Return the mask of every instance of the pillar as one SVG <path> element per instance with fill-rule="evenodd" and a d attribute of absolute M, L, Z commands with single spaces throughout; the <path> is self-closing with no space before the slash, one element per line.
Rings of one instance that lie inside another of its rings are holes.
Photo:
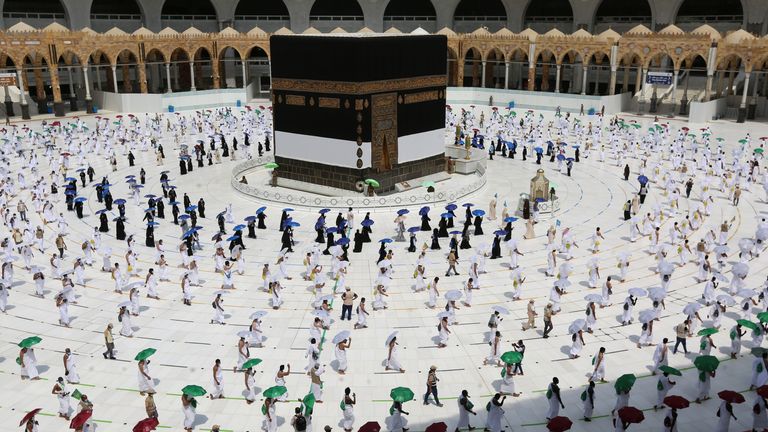
<path fill-rule="evenodd" d="M 507 61 L 505 63 L 505 76 L 504 89 L 509 89 L 509 81 L 510 67 L 510 63 L 511 62 Z"/>
<path fill-rule="evenodd" d="M 146 69 L 146 65 L 143 61 L 139 61 L 136 66 L 140 90 L 141 94 L 147 94 L 148 90 Z"/>
<path fill-rule="evenodd" d="M 89 69 L 87 65 L 82 67 L 84 83 L 85 90 L 85 94 L 86 112 L 88 113 L 92 113 L 94 112 L 93 108 L 93 104 L 91 95 L 90 88 L 88 73 L 88 69 Z"/>
<path fill-rule="evenodd" d="M 746 121 L 747 113 L 747 101 L 748 91 L 751 72 L 745 72 L 745 80 L 742 95 L 741 102 L 739 108 L 738 114 L 737 123 L 742 123 Z"/>
<path fill-rule="evenodd" d="M 615 90 L 617 78 L 617 68 L 613 66 L 611 66 L 611 72 L 609 86 L 609 95 L 615 95 Z"/>
<path fill-rule="evenodd" d="M 641 92 L 644 86 L 643 84 L 644 80 L 644 75 L 641 68 L 639 66 L 637 69 L 636 76 L 635 89 L 635 93 Z M 639 97 L 642 98 L 642 95 Z"/>
<path fill-rule="evenodd" d="M 672 92 L 671 102 L 672 104 L 672 109 L 671 114 L 673 115 L 675 111 L 676 107 L 676 95 L 677 85 L 679 74 L 679 69 L 674 69 L 673 73 Z"/>
<path fill-rule="evenodd" d="M 36 91 L 36 96 L 38 108 L 38 113 L 47 113 L 48 108 L 47 105 L 47 98 L 44 86 L 45 86 L 42 75 L 42 62 L 36 62 L 34 66 L 33 72 L 35 81 Z"/>
<path fill-rule="evenodd" d="M 243 88 L 246 89 L 248 84 L 247 67 L 247 62 L 244 58 L 241 61 L 242 68 L 243 82 Z"/>
<path fill-rule="evenodd" d="M 527 86 L 529 91 L 534 91 L 535 89 L 535 85 L 536 67 L 535 60 L 533 63 L 529 63 L 528 74 L 528 86 Z"/>
<path fill-rule="evenodd" d="M 96 84 L 99 91 L 103 91 L 101 79 L 100 67 L 101 66 L 97 64 L 94 69 L 95 75 Z"/>
<path fill-rule="evenodd" d="M 189 62 L 190 74 L 190 78 L 191 86 L 190 91 L 196 91 L 195 81 L 194 60 L 190 60 Z"/>
<path fill-rule="evenodd" d="M 691 70 L 690 69 L 686 69 L 686 75 L 684 88 L 684 92 L 681 100 L 680 107 L 680 115 L 688 115 L 688 94 L 687 96 L 688 90 Z"/>
<path fill-rule="evenodd" d="M 111 64 L 111 68 L 113 83 L 113 89 L 115 93 L 119 93 L 116 70 L 118 65 L 114 64 L 112 66 Z"/>
<path fill-rule="evenodd" d="M 596 69 L 595 74 L 595 87 L 593 93 L 593 95 L 599 95 L 599 82 L 601 70 L 602 69 L 600 64 L 599 64 L 594 68 Z"/>
<path fill-rule="evenodd" d="M 166 92 L 168 93 L 172 93 L 172 83 L 171 79 L 170 62 L 166 62 L 165 64 L 166 78 L 166 85 L 167 87 Z"/>
<path fill-rule="evenodd" d="M 707 76 L 705 90 L 705 101 L 710 101 L 711 99 L 712 93 L 713 75 L 707 73 Z"/>
<path fill-rule="evenodd" d="M 464 86 L 465 64 L 465 60 L 463 57 L 459 57 L 458 59 L 457 57 L 457 83 L 459 87 L 463 87 Z"/>
<path fill-rule="evenodd" d="M 70 91 L 69 95 L 70 111 L 78 111 L 77 99 L 75 90 L 74 85 L 74 81 L 72 73 L 72 66 L 69 66 L 67 69 L 68 74 Z"/>
<path fill-rule="evenodd" d="M 22 119 L 28 120 L 31 118 L 29 112 L 29 108 L 26 97 L 26 91 L 24 81 L 24 73 L 22 68 L 17 68 L 18 85 L 20 90 L 20 103 L 22 114 Z"/>
<path fill-rule="evenodd" d="M 540 91 L 548 91 L 549 89 L 549 64 L 547 63 L 543 63 L 542 66 L 542 78 L 541 82 Z"/>
<path fill-rule="evenodd" d="M 622 82 L 622 88 L 621 92 L 625 94 L 628 90 L 629 70 L 629 66 L 625 64 Z"/>
<path fill-rule="evenodd" d="M 221 65 L 219 59 L 212 59 L 211 62 L 213 86 L 213 89 L 221 89 L 221 79 L 220 75 Z"/>
<path fill-rule="evenodd" d="M 734 68 L 729 71 L 728 84 L 726 91 L 726 97 L 731 95 L 735 95 L 734 81 L 737 74 L 737 69 L 734 64 Z"/>
<path fill-rule="evenodd" d="M 747 118 L 751 120 L 755 119 L 756 113 L 756 107 L 757 103 L 758 91 L 760 81 L 760 77 L 756 73 L 753 85 L 753 93 L 748 105 Z"/>
<path fill-rule="evenodd" d="M 124 93 L 132 93 L 133 91 L 132 82 L 133 80 L 131 76 L 130 70 L 130 66 L 126 64 L 122 64 L 122 74 Z"/>
<path fill-rule="evenodd" d="M 62 100 L 59 77 L 58 74 L 58 65 L 52 64 L 49 68 L 49 72 L 51 79 L 51 84 L 53 95 L 54 115 L 58 117 L 63 117 L 65 114 L 64 109 L 64 105 Z"/>
<path fill-rule="evenodd" d="M 562 65 L 559 63 L 557 64 L 556 65 L 556 78 L 555 89 L 555 93 L 560 93 L 561 70 Z"/>
<path fill-rule="evenodd" d="M 486 87 L 486 63 L 487 63 L 484 59 L 481 64 L 481 87 L 484 88 Z"/>
<path fill-rule="evenodd" d="M 587 77 L 588 71 L 588 64 L 584 63 L 582 65 L 583 73 L 582 78 L 582 82 L 581 95 L 586 95 L 586 89 L 588 85 Z"/>
<path fill-rule="evenodd" d="M 717 74 L 718 74 L 718 78 L 716 90 L 716 99 L 721 97 L 722 95 L 724 77 L 725 71 L 718 71 Z"/>

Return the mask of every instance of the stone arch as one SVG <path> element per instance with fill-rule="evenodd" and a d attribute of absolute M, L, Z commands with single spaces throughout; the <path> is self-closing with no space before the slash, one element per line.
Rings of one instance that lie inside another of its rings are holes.
<path fill-rule="evenodd" d="M 217 56 L 220 86 L 222 88 L 233 88 L 242 87 L 242 83 L 238 86 L 237 82 L 238 74 L 242 70 L 243 56 L 239 49 L 231 45 L 227 45 L 219 49 L 219 52 Z M 240 78 L 242 78 L 243 74 L 240 74 Z"/>
<path fill-rule="evenodd" d="M 448 86 L 459 86 L 458 73 L 459 62 L 458 61 L 458 56 L 456 50 L 449 45 L 447 48 L 447 64 Z"/>
<path fill-rule="evenodd" d="M 253 95 L 256 96 L 266 94 L 270 92 L 271 86 L 270 56 L 268 44 L 258 43 L 251 46 L 247 51 L 245 67 L 246 71 L 245 78 L 245 83 L 253 83 Z"/>
<path fill-rule="evenodd" d="M 167 55 L 160 48 L 152 47 L 147 50 L 144 61 L 145 67 L 147 71 L 147 91 L 150 93 L 162 93 L 167 91 L 167 79 L 168 69 L 166 69 Z"/>
<path fill-rule="evenodd" d="M 482 50 L 474 46 L 469 46 L 464 48 L 464 56 L 463 54 L 464 62 L 464 81 L 463 86 L 470 87 L 479 87 L 482 81 L 482 59 L 484 58 Z"/>
<path fill-rule="evenodd" d="M 556 72 L 558 61 L 556 54 L 550 48 L 544 48 L 537 52 L 536 61 L 536 68 L 534 78 L 534 89 L 540 91 L 546 92 L 550 91 L 554 92 L 559 86 L 557 81 Z M 551 73 L 553 68 L 555 69 L 555 74 Z"/>
<path fill-rule="evenodd" d="M 620 90 L 616 91 L 622 93 L 630 92 L 633 94 L 637 93 L 642 88 L 642 70 L 644 61 L 640 54 L 635 52 L 629 52 L 620 56 L 617 74 L 617 86 L 620 85 Z"/>
<path fill-rule="evenodd" d="M 583 91 L 583 71 L 588 59 L 584 54 L 574 49 L 570 49 L 560 54 L 561 74 L 561 92 L 574 94 Z"/>
<path fill-rule="evenodd" d="M 114 62 L 112 66 L 114 71 L 111 77 L 115 82 L 115 86 L 120 89 L 120 93 L 140 93 L 139 61 L 139 55 L 129 48 L 124 48 L 118 52 L 114 57 Z M 118 85 L 122 81 L 122 86 Z"/>
<path fill-rule="evenodd" d="M 485 86 L 487 88 L 504 88 L 506 57 L 502 49 L 495 47 L 491 47 L 485 54 Z"/>
<path fill-rule="evenodd" d="M 716 87 L 716 94 L 715 98 L 720 98 L 723 94 L 726 96 L 737 94 L 736 90 L 739 84 L 735 79 L 742 74 L 743 69 L 747 67 L 747 63 L 743 57 L 737 53 L 728 53 L 718 59 L 715 73 L 717 78 Z"/>
<path fill-rule="evenodd" d="M 53 89 L 50 84 L 50 79 L 47 84 L 45 78 L 50 78 L 49 63 L 45 54 L 35 50 L 31 50 L 24 53 L 22 61 L 22 67 L 25 74 L 24 80 L 27 85 L 31 98 L 37 105 L 38 113 L 48 113 L 48 102 L 53 100 Z"/>
<path fill-rule="evenodd" d="M 53 22 L 57 22 L 69 28 L 70 19 L 67 8 L 61 0 L 42 0 L 31 2 L 28 0 L 4 0 L 2 7 L 2 11 L 6 28 L 22 21 L 37 28 L 42 28 Z"/>

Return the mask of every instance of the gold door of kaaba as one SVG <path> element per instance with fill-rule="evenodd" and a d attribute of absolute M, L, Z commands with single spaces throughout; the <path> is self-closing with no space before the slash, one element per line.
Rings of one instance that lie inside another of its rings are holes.
<path fill-rule="evenodd" d="M 371 118 L 372 156 L 371 154 L 372 167 L 378 172 L 385 172 L 390 170 L 397 164 L 398 158 L 397 99 L 397 93 L 372 94 L 371 101 Z"/>

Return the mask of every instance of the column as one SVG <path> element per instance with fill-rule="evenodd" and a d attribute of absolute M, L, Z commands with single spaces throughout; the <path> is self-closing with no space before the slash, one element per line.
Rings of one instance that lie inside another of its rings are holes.
<path fill-rule="evenodd" d="M 118 84 L 116 71 L 118 66 L 114 63 L 111 67 L 113 82 L 113 90 L 115 93 L 119 93 L 119 89 Z"/>
<path fill-rule="evenodd" d="M 688 97 L 687 92 L 688 94 L 689 83 L 691 70 L 690 69 L 686 69 L 686 75 L 684 88 L 684 92 L 681 100 L 680 113 L 682 115 L 688 115 Z"/>
<path fill-rule="evenodd" d="M 137 74 L 141 93 L 144 94 L 148 93 L 148 87 L 146 71 L 146 66 L 143 61 L 139 61 L 136 66 L 138 72 Z"/>
<path fill-rule="evenodd" d="M 735 94 L 736 89 L 734 87 L 734 83 L 738 70 L 734 64 L 734 68 L 730 70 L 728 80 L 728 85 L 726 91 L 726 97 L 730 95 Z"/>
<path fill-rule="evenodd" d="M 675 69 L 673 72 L 672 94 L 671 100 L 672 106 L 672 114 L 674 114 L 676 106 L 676 95 L 677 85 L 679 74 L 679 69 Z"/>
<path fill-rule="evenodd" d="M 213 79 L 213 89 L 221 89 L 221 79 L 220 75 L 221 67 L 220 61 L 216 59 L 212 59 L 211 64 Z"/>
<path fill-rule="evenodd" d="M 747 118 L 750 119 L 755 119 L 756 113 L 756 107 L 758 94 L 758 90 L 760 81 L 760 76 L 756 74 L 755 79 L 753 85 L 753 93 L 748 105 Z"/>
<path fill-rule="evenodd" d="M 560 93 L 561 70 L 561 64 L 557 62 L 556 67 L 556 78 L 555 89 L 555 93 Z"/>
<path fill-rule="evenodd" d="M 637 68 L 636 76 L 635 89 L 635 93 L 636 93 L 640 92 L 643 87 L 644 76 L 640 67 Z"/>
<path fill-rule="evenodd" d="M 717 73 L 718 75 L 716 87 L 716 94 L 715 99 L 722 97 L 723 83 L 725 73 L 725 71 L 718 71 Z"/>
<path fill-rule="evenodd" d="M 191 86 L 190 91 L 196 91 L 195 80 L 194 64 L 194 60 L 190 60 L 189 62 L 190 74 L 190 78 Z"/>
<path fill-rule="evenodd" d="M 748 90 L 751 72 L 745 72 L 745 78 L 741 101 L 738 114 L 737 122 L 741 123 L 745 122 L 747 115 L 747 111 L 746 106 L 747 102 Z"/>
<path fill-rule="evenodd" d="M 596 71 L 595 76 L 595 87 L 593 93 L 593 95 L 599 95 L 599 89 L 600 75 L 602 67 L 601 64 L 599 64 L 595 66 Z"/>
<path fill-rule="evenodd" d="M 75 92 L 73 75 L 72 74 L 72 66 L 69 66 L 67 69 L 68 74 L 70 91 L 69 95 L 70 109 L 72 111 L 78 111 L 76 92 Z"/>
<path fill-rule="evenodd" d="M 511 62 L 507 61 L 505 63 L 505 78 L 504 89 L 509 89 L 509 79 L 510 67 L 510 63 Z"/>
<path fill-rule="evenodd" d="M 609 86 L 609 95 L 615 95 L 615 90 L 617 78 L 617 67 L 613 66 L 611 66 L 611 72 Z"/>
<path fill-rule="evenodd" d="M 583 73 L 582 78 L 582 82 L 581 95 L 586 95 L 586 89 L 588 85 L 587 77 L 588 69 L 588 64 L 584 63 L 582 63 Z"/>
<path fill-rule="evenodd" d="M 486 87 L 486 63 L 487 63 L 484 59 L 481 64 L 481 87 L 484 88 Z"/>
<path fill-rule="evenodd" d="M 22 68 L 17 68 L 17 74 L 18 84 L 20 91 L 20 103 L 22 114 L 22 119 L 28 120 L 30 119 L 29 108 L 26 97 L 26 91 L 24 81 L 24 74 Z"/>
<path fill-rule="evenodd" d="M 622 84 L 622 88 L 621 92 L 625 94 L 628 90 L 629 70 L 629 65 L 625 65 L 624 70 Z"/>
<path fill-rule="evenodd" d="M 54 115 L 58 117 L 63 117 L 65 114 L 64 110 L 64 106 L 62 100 L 59 77 L 58 74 L 58 65 L 54 64 L 49 65 L 49 72 L 51 80 L 51 84 L 53 95 Z"/>
<path fill-rule="evenodd" d="M 536 66 L 535 61 L 534 62 L 533 63 L 529 63 L 528 74 L 528 90 L 530 91 L 534 91 L 535 89 Z"/>
<path fill-rule="evenodd" d="M 705 101 L 710 101 L 711 99 L 711 92 L 713 81 L 713 76 L 708 73 L 707 76 L 705 88 Z"/>
<path fill-rule="evenodd" d="M 38 109 L 38 114 L 47 114 L 48 109 L 47 104 L 47 97 L 45 91 L 45 85 L 42 74 L 42 62 L 36 61 L 34 65 L 33 73 L 35 81 L 36 93 L 36 97 Z"/>
<path fill-rule="evenodd" d="M 243 81 L 243 88 L 246 89 L 248 84 L 247 67 L 247 60 L 243 59 L 244 60 L 241 60 L 242 69 Z"/>
<path fill-rule="evenodd" d="M 165 64 L 166 78 L 166 83 L 167 87 L 166 92 L 168 93 L 172 93 L 172 83 L 171 79 L 170 62 L 166 62 Z"/>
<path fill-rule="evenodd" d="M 465 64 L 465 60 L 463 57 L 459 57 L 458 59 L 457 57 L 457 81 L 458 87 L 462 87 L 464 86 Z"/>
<path fill-rule="evenodd" d="M 542 91 L 548 91 L 549 89 L 549 66 L 548 62 L 546 62 L 542 64 L 542 76 L 540 88 L 539 90 Z"/>
<path fill-rule="evenodd" d="M 84 83 L 85 91 L 86 113 L 93 113 L 93 106 L 90 88 L 88 73 L 88 66 L 86 65 L 82 67 Z"/>
<path fill-rule="evenodd" d="M 96 84 L 99 91 L 103 91 L 101 80 L 100 67 L 101 66 L 97 64 L 94 68 Z"/>

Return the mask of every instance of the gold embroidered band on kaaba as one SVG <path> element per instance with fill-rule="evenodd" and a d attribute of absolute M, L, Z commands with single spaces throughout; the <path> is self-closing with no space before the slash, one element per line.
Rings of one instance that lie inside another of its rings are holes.
<path fill-rule="evenodd" d="M 447 83 L 447 75 L 437 75 L 377 81 L 357 82 L 329 81 L 279 78 L 272 78 L 272 90 L 346 95 L 361 95 L 397 91 L 404 91 L 434 87 L 445 87 Z"/>

